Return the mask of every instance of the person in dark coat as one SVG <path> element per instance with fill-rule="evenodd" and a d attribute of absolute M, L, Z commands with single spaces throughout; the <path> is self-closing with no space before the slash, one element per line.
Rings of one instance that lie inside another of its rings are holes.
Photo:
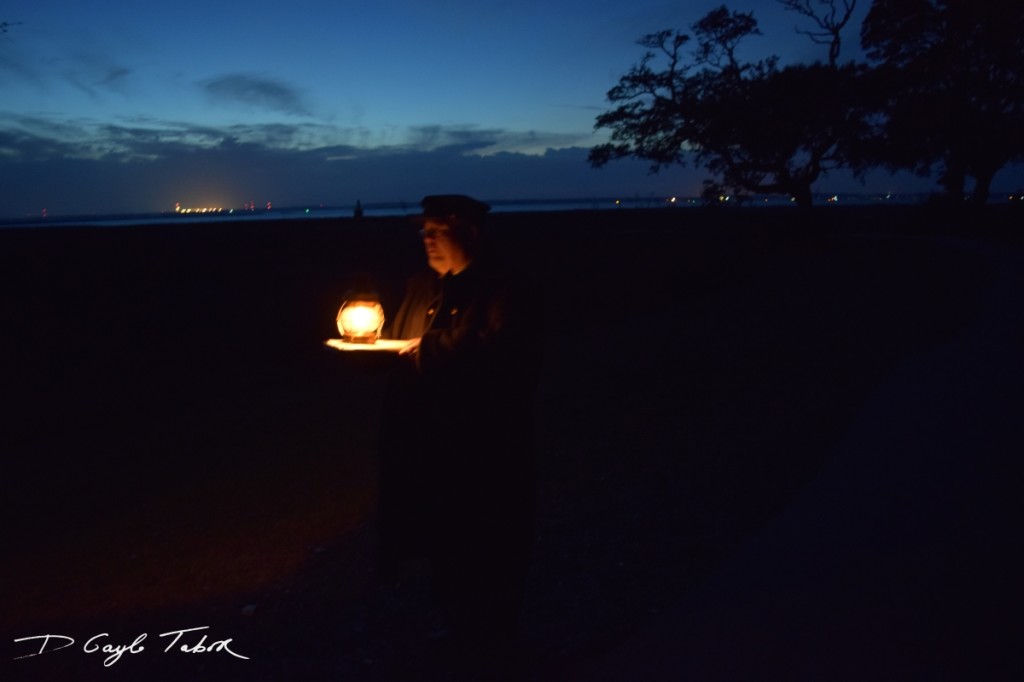
<path fill-rule="evenodd" d="M 426 196 L 419 221 L 429 269 L 410 279 L 404 299 L 386 334 L 392 338 L 409 340 L 389 381 L 379 442 L 380 466 L 379 506 L 381 563 L 384 574 L 394 576 L 402 559 L 429 558 L 434 594 L 450 631 L 455 635 L 504 636 L 515 633 L 533 535 L 534 477 L 533 395 L 539 370 L 540 324 L 536 300 L 522 284 L 503 272 L 481 248 L 483 218 L 490 206 L 464 195 Z"/>

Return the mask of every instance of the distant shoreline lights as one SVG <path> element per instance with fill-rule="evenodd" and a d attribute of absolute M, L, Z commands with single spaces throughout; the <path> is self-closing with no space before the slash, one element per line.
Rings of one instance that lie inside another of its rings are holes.
<path fill-rule="evenodd" d="M 180 202 L 176 202 L 174 212 L 177 214 L 216 214 L 223 213 L 234 214 L 235 208 L 225 209 L 221 207 L 182 207 Z M 255 202 L 246 202 L 240 210 L 252 212 L 256 211 Z M 266 205 L 266 210 L 270 212 L 273 208 L 272 203 L 268 201 Z"/>
<path fill-rule="evenodd" d="M 225 209 L 218 207 L 182 207 L 180 202 L 175 202 L 175 213 L 180 214 L 210 214 L 223 213 Z M 228 214 L 233 213 L 233 209 L 228 209 Z"/>

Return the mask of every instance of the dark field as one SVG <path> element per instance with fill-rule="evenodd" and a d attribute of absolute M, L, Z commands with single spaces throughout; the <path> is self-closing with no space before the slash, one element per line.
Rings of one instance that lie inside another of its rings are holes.
<path fill-rule="evenodd" d="M 393 314 L 406 277 L 421 266 L 420 246 L 403 218 L 117 228 L 7 229 L 0 231 L 0 312 L 2 323 L 4 537 L 0 584 L 3 679 L 289 680 L 443 679 L 471 665 L 436 650 L 425 567 L 412 565 L 399 587 L 378 587 L 374 577 L 375 438 L 387 361 L 351 358 L 323 347 L 346 290 L 373 286 Z M 664 652 L 674 647 L 671 621 L 692 596 L 722 583 L 719 570 L 799 501 L 823 469 L 852 461 L 850 432 L 895 371 L 941 348 L 963 361 L 967 377 L 1009 343 L 1011 363 L 991 370 L 1008 381 L 963 396 L 971 410 L 1022 413 L 1020 288 L 1020 212 L 1005 207 L 978 214 L 921 208 L 716 211 L 675 210 L 492 215 L 490 227 L 497 249 L 546 293 L 545 368 L 536 403 L 540 460 L 538 534 L 528 589 L 522 641 L 499 657 L 483 657 L 481 678 L 587 679 L 644 669 L 643 679 L 680 679 L 681 669 Z M 1001 676 L 996 646 L 1004 640 L 1019 596 L 1002 546 L 1012 547 L 1010 511 L 1021 481 L 1020 420 L 999 420 L 979 450 L 957 443 L 941 472 L 956 472 L 960 455 L 980 472 L 971 493 L 988 503 L 986 515 L 952 513 L 942 555 L 979 558 L 934 573 L 925 596 L 949 595 L 984 584 L 984 595 L 925 607 L 929 627 L 917 629 L 916 606 L 881 598 L 870 618 L 852 612 L 837 651 L 861 652 L 860 668 L 819 660 L 777 632 L 771 642 L 789 655 L 737 649 L 726 635 L 701 634 L 703 664 L 686 670 L 700 679 L 929 679 Z M 868 533 L 857 552 L 867 574 L 891 577 L 891 587 L 919 582 L 902 540 L 877 545 Z M 250 661 L 219 653 L 164 653 L 166 632 L 203 626 Z M 110 633 L 101 643 L 129 643 L 145 631 L 147 648 L 104 669 L 102 654 L 81 651 L 89 636 Z M 990 357 L 955 345 L 1003 310 Z M 74 637 L 75 646 L 16 661 L 41 645 L 13 639 L 50 633 Z M 921 385 L 921 401 L 906 401 L 907 416 L 925 410 L 931 388 Z M 905 453 L 914 462 L 932 445 L 925 433 Z M 717 656 L 748 660 L 748 668 L 714 663 Z M 934 420 L 962 411 L 950 404 Z M 912 505 L 913 489 L 895 493 Z"/>

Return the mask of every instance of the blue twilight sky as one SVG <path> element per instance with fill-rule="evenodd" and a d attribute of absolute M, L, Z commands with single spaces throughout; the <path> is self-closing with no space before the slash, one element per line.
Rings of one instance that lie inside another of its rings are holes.
<path fill-rule="evenodd" d="M 171 210 L 176 205 L 238 207 L 249 201 L 280 206 L 410 201 L 432 192 L 466 192 L 490 199 L 693 195 L 706 175 L 701 169 L 672 169 L 651 177 L 643 163 L 623 161 L 595 170 L 586 165 L 586 150 L 604 138 L 593 130 L 594 117 L 608 107 L 604 94 L 643 53 L 635 41 L 646 32 L 687 27 L 722 1 L 586 0 L 381 0 L 345 1 L 99 0 L 17 0 L 0 4 L 0 20 L 12 24 L 0 38 L 0 216 Z M 765 36 L 749 41 L 750 58 L 776 53 L 785 59 L 823 59 L 823 49 L 793 31 L 804 20 L 770 0 L 736 0 L 729 8 L 755 12 Z M 932 183 L 880 174 L 866 190 L 919 191 Z M 833 179 L 819 189 L 864 191 L 859 184 Z M 857 35 L 851 30 L 847 43 L 854 49 Z"/>

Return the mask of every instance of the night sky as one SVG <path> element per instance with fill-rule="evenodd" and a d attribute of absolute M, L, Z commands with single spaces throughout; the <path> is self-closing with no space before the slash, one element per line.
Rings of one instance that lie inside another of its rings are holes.
<path fill-rule="evenodd" d="M 604 94 L 643 53 L 635 40 L 652 31 L 689 26 L 720 1 L 589 0 L 492 2 L 400 0 L 354 3 L 320 0 L 229 2 L 216 0 L 161 2 L 19 0 L 4 5 L 0 19 L 11 24 L 0 45 L 0 218 L 66 214 L 165 211 L 176 205 L 239 207 L 247 202 L 288 206 L 415 201 L 425 193 L 459 191 L 493 199 L 696 195 L 706 174 L 701 168 L 672 169 L 650 177 L 644 162 L 622 161 L 594 170 L 586 162 L 587 149 L 605 139 L 593 129 L 595 115 L 608 108 Z M 774 0 L 747 0 L 730 8 L 755 11 L 765 36 L 749 41 L 750 59 L 778 53 L 785 61 L 824 58 L 823 49 L 793 31 L 802 18 L 782 10 Z M 881 174 L 866 186 L 834 177 L 818 185 L 824 191 L 923 191 L 933 183 Z M 851 50 L 857 45 L 855 30 L 846 36 Z"/>

